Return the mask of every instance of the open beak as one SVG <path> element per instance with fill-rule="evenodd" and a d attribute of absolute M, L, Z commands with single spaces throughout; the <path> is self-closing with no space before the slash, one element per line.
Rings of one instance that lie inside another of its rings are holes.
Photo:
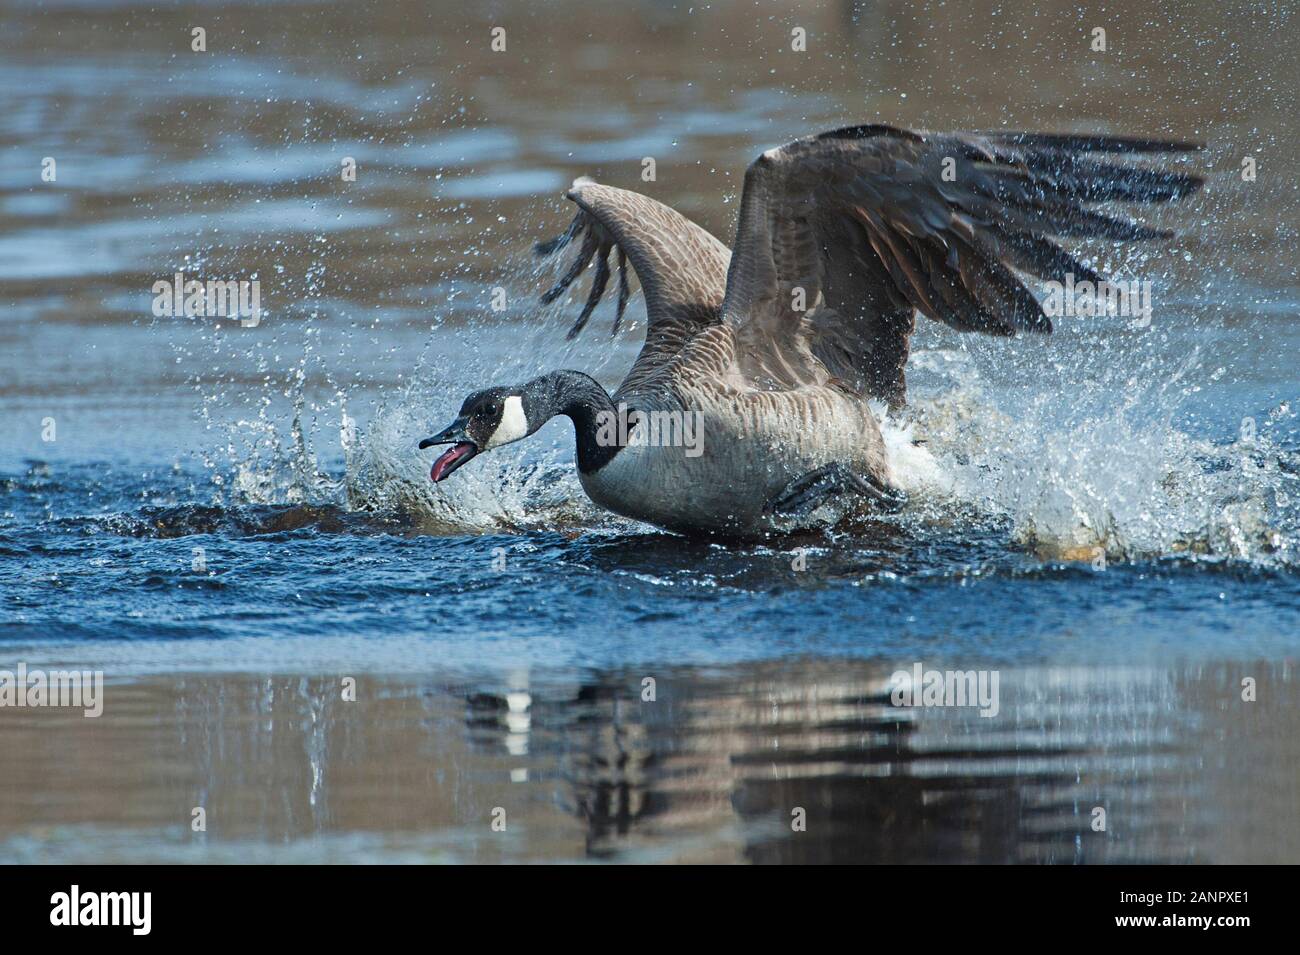
<path fill-rule="evenodd" d="M 480 452 L 479 448 L 466 434 L 467 421 L 463 418 L 459 418 L 438 434 L 420 441 L 418 447 L 422 450 L 435 445 L 446 444 L 453 445 L 435 460 L 431 468 L 430 477 L 433 482 L 440 482 Z"/>

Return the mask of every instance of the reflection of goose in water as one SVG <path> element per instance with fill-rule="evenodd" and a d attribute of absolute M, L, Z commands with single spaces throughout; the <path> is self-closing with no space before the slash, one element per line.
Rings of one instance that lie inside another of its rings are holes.
<path fill-rule="evenodd" d="M 1166 153 L 1194 148 L 1193 144 L 1105 137 L 1008 133 L 928 135 L 876 125 L 836 130 L 765 152 L 747 170 L 734 252 L 681 214 L 645 196 L 579 178 L 567 195 L 581 208 L 567 232 L 539 251 L 553 252 L 577 240 L 579 253 L 544 302 L 560 296 L 594 258 L 596 269 L 589 298 L 569 335 L 579 333 L 608 288 L 611 251 L 619 257 L 617 326 L 629 296 L 626 263 L 630 259 L 645 293 L 648 325 L 642 352 L 612 397 L 590 377 L 577 371 L 555 371 L 520 386 L 492 388 L 469 396 L 451 426 L 419 445 L 451 444 L 432 466 L 432 480 L 441 481 L 478 453 L 524 438 L 559 414 L 575 422 L 579 476 L 588 496 L 608 510 L 674 530 L 755 533 L 782 527 L 839 497 L 881 510 L 899 500 L 871 399 L 896 407 L 905 400 L 904 372 L 916 311 L 956 329 L 1002 336 L 1051 330 L 1051 324 L 1016 272 L 1056 281 L 1102 281 L 1096 273 L 1052 241 L 1054 237 L 1140 240 L 1168 234 L 1088 208 L 1103 201 L 1162 202 L 1183 196 L 1200 186 L 1198 177 L 1096 158 L 1100 154 Z"/>
<path fill-rule="evenodd" d="M 877 663 L 842 660 L 750 664 L 720 674 L 697 668 L 651 668 L 657 679 L 657 700 L 641 698 L 642 672 L 602 673 L 580 686 L 534 696 L 529 758 L 564 780 L 558 801 L 582 823 L 586 857 L 626 861 L 951 863 L 1216 861 L 1225 851 L 1214 831 L 1223 805 L 1251 814 L 1248 795 L 1210 795 L 1228 771 L 1206 775 L 1190 742 L 1198 739 L 1214 702 L 1156 669 L 1028 668 L 1002 671 L 1003 707 L 997 718 L 985 719 L 974 708 L 897 708 L 890 703 L 890 669 Z M 1094 806 L 1109 815 L 1106 831 L 1094 831 Z M 497 725 L 497 743 L 508 749 L 506 726 Z M 793 810 L 803 809 L 803 828 L 793 828 Z"/>

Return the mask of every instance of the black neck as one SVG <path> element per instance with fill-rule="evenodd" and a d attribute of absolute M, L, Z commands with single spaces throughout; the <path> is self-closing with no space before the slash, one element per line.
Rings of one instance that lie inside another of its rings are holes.
<path fill-rule="evenodd" d="M 615 410 L 612 400 L 603 387 L 588 375 L 574 371 L 555 371 L 529 382 L 523 389 L 526 400 L 526 412 L 531 422 L 535 413 L 544 420 L 559 415 L 568 416 L 574 424 L 576 439 L 578 468 L 583 474 L 597 471 L 614 458 L 621 448 L 618 444 L 601 444 L 597 439 L 599 425 L 598 416 L 603 412 L 613 415 Z"/>

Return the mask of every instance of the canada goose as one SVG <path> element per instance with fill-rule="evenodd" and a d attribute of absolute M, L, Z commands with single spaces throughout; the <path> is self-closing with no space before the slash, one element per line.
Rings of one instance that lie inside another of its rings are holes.
<path fill-rule="evenodd" d="M 522 439 L 559 414 L 574 422 L 580 482 L 593 501 L 611 511 L 674 531 L 750 535 L 783 528 L 834 497 L 850 497 L 870 507 L 889 508 L 899 500 L 871 399 L 900 407 L 915 311 L 962 331 L 1009 336 L 1021 331 L 1049 333 L 1052 324 L 1015 271 L 1052 281 L 1103 281 L 1049 237 L 1148 240 L 1172 235 L 1087 208 L 1102 201 L 1161 202 L 1185 196 L 1203 182 L 1193 175 L 1107 161 L 1096 154 L 1147 154 L 1199 150 L 1200 144 L 1114 137 L 1017 133 L 927 134 L 876 124 L 833 130 L 765 152 L 746 171 L 734 251 L 676 211 L 646 196 L 579 178 L 566 195 L 580 208 L 565 234 L 537 248 L 545 256 L 579 240 L 577 256 L 542 302 L 554 301 L 596 258 L 593 288 L 568 337 L 582 331 L 610 280 L 609 252 L 618 251 L 617 331 L 628 298 L 627 261 L 631 260 L 645 295 L 648 321 L 643 349 L 613 396 L 581 371 L 555 371 L 518 386 L 491 388 L 468 396 L 453 424 L 418 446 L 452 445 L 432 463 L 431 480 L 442 481 L 480 452 Z"/>

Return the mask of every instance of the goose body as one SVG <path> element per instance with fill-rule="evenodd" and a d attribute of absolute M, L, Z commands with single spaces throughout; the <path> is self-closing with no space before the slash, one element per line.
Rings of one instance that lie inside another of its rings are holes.
<path fill-rule="evenodd" d="M 589 473 L 579 470 L 581 484 L 593 502 L 616 513 L 675 531 L 709 531 L 750 534 L 789 524 L 777 515 L 764 512 L 764 505 L 801 476 L 818 467 L 841 461 L 892 484 L 878 422 L 866 403 L 832 386 L 808 386 L 797 390 L 768 392 L 718 388 L 707 382 L 673 382 L 671 398 L 642 397 L 635 402 L 637 410 L 699 415 L 698 455 L 680 445 L 656 445 L 631 434 L 626 445 L 607 465 Z M 731 330 L 716 328 L 700 334 L 724 356 L 735 349 Z M 726 453 L 714 453 L 709 449 L 726 449 Z"/>
<path fill-rule="evenodd" d="M 558 414 L 574 421 L 580 482 L 592 501 L 613 512 L 675 531 L 753 535 L 783 529 L 832 498 L 847 498 L 868 509 L 894 504 L 894 482 L 871 400 L 898 407 L 906 400 L 904 371 L 916 313 L 961 330 L 997 335 L 1051 331 L 1051 324 L 1019 274 L 1054 280 L 1104 281 L 1051 239 L 1058 236 L 1132 240 L 1168 236 L 1132 221 L 1103 214 L 1088 206 L 1111 199 L 1143 204 L 1179 198 L 1201 185 L 1198 177 L 1111 158 L 1197 149 L 1194 144 L 1151 140 L 1010 133 L 930 135 L 878 125 L 832 131 L 763 153 L 746 172 L 734 252 L 680 213 L 647 196 L 580 178 L 566 194 L 580 209 L 566 232 L 538 249 L 547 256 L 577 243 L 578 252 L 543 302 L 554 301 L 595 261 L 591 293 L 569 336 L 580 333 L 609 286 L 611 252 L 619 261 L 616 331 L 629 296 L 629 260 L 646 295 L 647 337 L 638 358 L 613 396 L 581 372 L 554 372 L 519 386 L 491 388 L 467 397 L 454 424 L 420 445 L 451 444 L 430 472 L 439 481 L 482 450 L 521 439 Z"/>

